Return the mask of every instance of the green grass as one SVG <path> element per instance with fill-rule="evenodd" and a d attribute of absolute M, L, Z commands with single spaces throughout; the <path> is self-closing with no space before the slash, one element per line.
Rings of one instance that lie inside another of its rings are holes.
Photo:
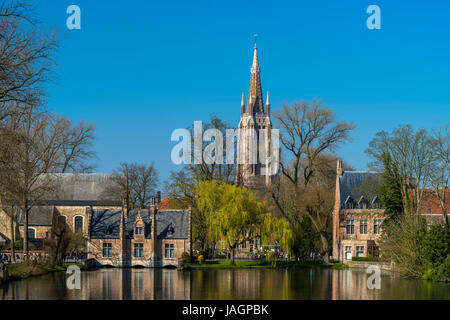
<path fill-rule="evenodd" d="M 71 265 L 76 265 L 80 267 L 81 270 L 87 268 L 83 264 L 75 263 L 65 263 L 61 266 L 57 266 L 53 268 L 46 264 L 37 262 L 31 262 L 27 263 L 23 262 L 24 263 L 20 263 L 12 264 L 8 266 L 8 272 L 10 280 L 18 280 L 27 278 L 33 276 L 38 276 L 57 271 L 65 271 Z"/>
<path fill-rule="evenodd" d="M 19 263 L 13 264 L 8 266 L 8 272 L 10 280 L 14 280 L 23 279 L 33 276 L 43 275 L 56 270 L 56 269 L 49 266 L 45 264 L 39 263 Z"/>
<path fill-rule="evenodd" d="M 279 260 L 274 264 L 266 260 L 235 260 L 233 265 L 229 259 L 225 261 L 207 261 L 203 264 L 193 263 L 189 263 L 185 264 L 185 268 L 198 269 L 218 269 L 241 268 L 278 268 L 301 267 L 307 268 L 312 267 L 324 267 L 340 269 L 347 268 L 348 266 L 342 263 L 332 263 L 328 265 L 322 263 L 318 261 L 291 261 Z"/>

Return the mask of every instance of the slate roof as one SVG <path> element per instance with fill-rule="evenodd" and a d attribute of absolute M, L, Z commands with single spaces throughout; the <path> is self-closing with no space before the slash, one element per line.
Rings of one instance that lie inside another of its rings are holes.
<path fill-rule="evenodd" d="M 120 230 L 121 210 L 107 210 L 109 209 L 100 210 L 96 209 L 92 211 L 90 231 L 90 237 L 94 239 L 120 239 Z"/>
<path fill-rule="evenodd" d="M 158 238 L 184 239 L 188 238 L 188 211 L 156 211 L 156 233 Z M 91 224 L 90 237 L 94 239 L 116 239 L 120 238 L 120 223 L 122 212 L 118 210 L 117 211 L 107 210 L 93 210 Z M 133 238 L 134 230 L 134 224 L 139 210 L 129 210 L 125 224 L 125 236 L 129 239 Z M 144 222 L 144 235 L 146 239 L 151 239 L 151 227 L 152 221 L 149 209 L 140 210 L 140 214 Z"/>
<path fill-rule="evenodd" d="M 156 231 L 159 238 L 188 238 L 188 218 L 189 214 L 188 211 L 157 211 L 156 218 Z"/>
<path fill-rule="evenodd" d="M 108 199 L 103 199 L 105 190 L 110 187 L 116 185 L 112 178 L 117 175 L 112 174 L 54 174 L 53 176 L 56 180 L 57 190 L 54 200 L 73 200 L 77 201 L 82 200 L 106 200 Z"/>
<path fill-rule="evenodd" d="M 51 206 L 35 206 L 31 208 L 29 212 L 28 219 L 29 226 L 51 226 L 52 224 L 53 207 Z M 20 210 L 18 220 L 19 221 L 19 225 L 24 225 L 24 217 L 22 213 Z"/>
<path fill-rule="evenodd" d="M 10 240 L 9 239 L 7 236 L 0 232 L 0 243 L 9 243 Z"/>
<path fill-rule="evenodd" d="M 122 201 L 118 200 L 39 200 L 41 201 L 37 201 L 33 204 L 38 205 L 61 206 L 110 206 L 121 207 L 122 205 Z"/>
<path fill-rule="evenodd" d="M 134 224 L 137 217 L 138 213 L 139 210 L 130 210 L 128 213 L 125 225 L 125 231 L 126 237 L 130 239 L 133 238 L 134 230 Z M 150 210 L 146 209 L 142 210 L 140 210 L 140 214 L 143 220 L 144 224 L 144 234 L 145 238 L 150 239 L 151 237 L 151 223 Z"/>
<path fill-rule="evenodd" d="M 376 195 L 376 191 L 378 187 L 381 183 L 382 179 L 380 174 L 376 172 L 348 171 L 344 171 L 343 175 L 339 179 L 340 195 L 341 203 L 341 207 L 343 207 L 344 203 L 349 200 L 350 196 L 356 204 L 357 202 L 361 200 L 362 195 L 367 201 L 367 202 L 371 203 Z"/>

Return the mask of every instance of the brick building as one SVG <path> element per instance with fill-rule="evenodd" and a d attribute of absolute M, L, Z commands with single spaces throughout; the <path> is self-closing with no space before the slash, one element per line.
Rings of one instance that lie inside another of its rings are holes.
<path fill-rule="evenodd" d="M 380 236 L 382 224 L 385 217 L 385 210 L 375 192 L 382 181 L 381 175 L 376 172 L 364 171 L 343 171 L 342 164 L 342 160 L 337 160 L 337 170 L 335 200 L 333 215 L 333 259 L 345 262 L 352 260 L 352 257 L 357 257 L 378 256 L 378 240 Z M 426 219 L 429 224 L 443 221 L 443 215 L 436 195 L 433 190 L 425 189 L 423 193 L 421 205 L 421 215 Z M 447 201 L 446 208 L 448 214 L 450 211 L 450 202 Z M 450 197 L 450 189 L 446 192 Z"/>
<path fill-rule="evenodd" d="M 29 212 L 28 218 L 29 222 L 28 235 L 29 241 L 39 248 L 43 247 L 44 240 L 50 237 L 52 228 L 58 223 L 64 222 L 71 231 L 82 233 L 87 240 L 87 256 L 91 264 L 98 265 L 127 266 L 141 265 L 146 267 L 172 265 L 176 266 L 183 253 L 190 251 L 190 210 L 157 210 L 155 198 L 150 208 L 141 210 L 128 210 L 126 201 L 112 200 L 107 191 L 114 183 L 113 175 L 95 174 L 57 174 L 56 191 L 52 199 L 36 202 Z M 24 217 L 20 211 L 17 222 L 13 227 L 18 234 L 15 238 L 23 238 L 24 232 Z M 5 228 L 9 223 L 0 224 L 0 233 L 4 243 L 9 242 L 10 229 Z M 0 212 L 0 217 L 6 221 L 9 220 L 4 212 Z"/>

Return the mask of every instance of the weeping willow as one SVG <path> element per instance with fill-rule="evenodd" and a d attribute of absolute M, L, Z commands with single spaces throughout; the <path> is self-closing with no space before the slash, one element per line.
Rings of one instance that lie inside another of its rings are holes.
<path fill-rule="evenodd" d="M 275 219 L 267 210 L 265 203 L 260 201 L 250 190 L 214 180 L 208 181 L 200 182 L 195 192 L 197 208 L 204 213 L 206 221 L 208 240 L 212 242 L 223 241 L 228 249 L 231 253 L 232 262 L 234 262 L 234 254 L 235 250 L 238 246 L 259 236 L 263 244 L 272 244 L 276 241 L 278 241 L 284 253 L 286 258 L 290 257 L 293 240 L 293 234 L 289 224 L 285 219 Z"/>

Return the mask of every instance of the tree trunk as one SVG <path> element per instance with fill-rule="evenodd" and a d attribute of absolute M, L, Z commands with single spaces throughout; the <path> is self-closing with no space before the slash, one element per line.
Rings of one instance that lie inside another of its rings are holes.
<path fill-rule="evenodd" d="M 15 234 L 14 215 L 14 208 L 11 213 L 10 222 L 11 234 L 10 232 L 11 240 L 11 262 L 15 262 Z"/>
<path fill-rule="evenodd" d="M 26 200 L 25 200 L 23 208 L 23 212 L 25 220 L 24 221 L 24 231 L 23 244 L 23 248 L 24 260 L 27 261 L 28 261 L 28 213 Z"/>
<path fill-rule="evenodd" d="M 233 247 L 235 246 L 231 247 L 231 264 L 234 265 L 235 259 L 235 247 Z"/>
<path fill-rule="evenodd" d="M 322 251 L 319 253 L 321 254 L 323 258 L 324 264 L 328 264 L 330 263 L 329 256 L 329 250 L 328 239 L 325 232 L 320 232 L 320 236 L 322 245 Z"/>

